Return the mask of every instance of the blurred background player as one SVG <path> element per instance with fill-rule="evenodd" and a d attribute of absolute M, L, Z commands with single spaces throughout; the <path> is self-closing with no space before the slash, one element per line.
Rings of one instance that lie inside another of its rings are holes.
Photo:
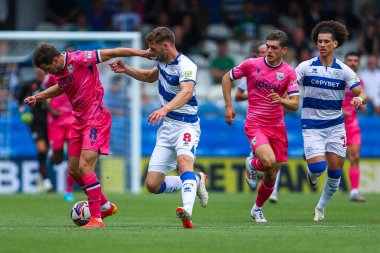
<path fill-rule="evenodd" d="M 47 119 L 47 124 L 48 136 L 50 147 L 52 151 L 48 161 L 52 164 L 56 165 L 61 163 L 64 159 L 64 146 L 66 142 L 68 146 L 71 130 L 74 119 L 72 107 L 70 102 L 66 94 L 59 95 L 61 96 L 54 97 L 49 100 L 49 109 Z M 75 199 L 73 195 L 74 185 L 75 187 L 75 181 L 69 173 L 69 169 L 67 167 L 66 174 L 66 181 L 64 193 L 64 200 L 68 202 L 73 202 Z M 49 75 L 49 80 L 46 84 L 46 88 L 57 84 L 57 78 L 53 75 Z M 65 52 L 74 52 L 75 48 L 71 45 L 67 45 L 64 49 Z"/>
<path fill-rule="evenodd" d="M 64 159 L 64 144 L 69 142 L 71 132 L 72 124 L 74 120 L 73 111 L 71 104 L 66 94 L 61 95 L 56 97 L 51 98 L 49 102 L 49 111 L 47 117 L 47 126 L 49 143 L 51 148 L 52 152 L 49 158 L 50 162 L 56 165 L 61 163 Z M 75 184 L 75 180 L 70 176 L 68 168 L 66 171 L 66 182 L 64 196 L 64 200 L 72 203 L 75 199 L 73 195 L 73 191 Z M 57 78 L 53 75 L 46 75 L 50 79 L 46 83 L 46 88 L 57 84 Z"/>
<path fill-rule="evenodd" d="M 228 124 L 234 124 L 235 112 L 231 100 L 232 81 L 240 78 L 244 76 L 247 78 L 247 89 L 249 106 L 244 127 L 247 137 L 251 145 L 253 156 L 247 157 L 246 164 L 248 179 L 248 183 L 252 189 L 256 189 L 257 185 L 257 170 L 264 172 L 264 176 L 259 188 L 256 201 L 251 210 L 251 217 L 257 222 L 267 222 L 263 214 L 262 209 L 263 205 L 273 192 L 275 186 L 277 173 L 280 169 L 281 163 L 287 161 L 287 154 L 288 144 L 285 124 L 283 114 L 283 106 L 289 110 L 296 111 L 299 105 L 299 92 L 297 83 L 296 74 L 293 68 L 283 61 L 283 57 L 287 50 L 288 37 L 285 32 L 279 30 L 275 30 L 266 37 L 266 45 L 268 49 L 267 56 L 258 58 L 250 58 L 244 61 L 239 65 L 224 75 L 222 83 L 223 93 L 226 106 L 226 110 L 225 117 Z M 283 98 L 284 93 L 288 94 L 289 98 Z"/>
<path fill-rule="evenodd" d="M 25 108 L 23 103 L 24 98 L 28 96 L 32 96 L 40 92 L 46 88 L 45 84 L 49 81 L 49 77 L 39 68 L 34 68 L 35 76 L 33 79 L 26 82 L 22 85 L 18 94 L 19 111 L 21 114 L 21 119 L 24 123 L 29 125 L 30 132 L 35 144 L 37 151 L 39 167 L 39 171 L 41 178 L 42 182 L 37 182 L 38 186 L 38 190 L 44 192 L 49 192 L 53 190 L 53 185 L 51 181 L 48 177 L 47 167 L 46 164 L 46 160 L 49 148 L 49 144 L 47 134 L 47 120 L 48 106 L 46 102 L 40 103 L 36 106 L 32 108 Z"/>
<path fill-rule="evenodd" d="M 351 188 L 350 195 L 350 200 L 357 202 L 365 202 L 365 198 L 359 195 L 360 170 L 359 162 L 360 158 L 361 138 L 361 133 L 359 124 L 358 119 L 358 115 L 355 107 L 351 105 L 351 100 L 355 95 L 351 90 L 347 89 L 345 91 L 345 97 L 342 104 L 342 108 L 343 112 L 345 128 L 347 137 L 347 155 L 350 161 L 349 176 Z M 345 56 L 345 64 L 350 67 L 356 74 L 360 66 L 360 55 L 355 52 L 348 52 Z M 366 105 L 362 105 L 358 108 L 365 112 L 366 109 Z M 361 87 L 364 83 L 360 80 Z"/>
<path fill-rule="evenodd" d="M 88 198 L 89 207 L 91 215 L 90 221 L 85 225 L 80 228 L 84 229 L 104 227 L 103 219 L 116 213 L 117 207 L 106 198 L 102 191 L 100 183 L 95 172 L 95 167 L 100 155 L 108 155 L 111 123 L 111 116 L 108 110 L 103 107 L 103 100 L 104 90 L 99 78 L 99 74 L 96 64 L 106 61 L 114 57 L 125 57 L 130 56 L 130 51 L 125 48 L 106 49 L 100 50 L 67 52 L 59 53 L 54 46 L 46 44 L 42 44 L 34 50 L 33 59 L 33 65 L 40 68 L 46 73 L 54 74 L 57 78 L 57 84 L 44 91 L 28 97 L 24 100 L 27 104 L 33 107 L 38 102 L 66 93 L 73 108 L 74 121 L 70 140 L 68 153 L 69 157 L 69 168 L 70 174 L 83 189 Z M 143 57 L 147 51 L 139 50 Z"/>
<path fill-rule="evenodd" d="M 356 108 L 360 107 L 367 102 L 367 98 L 360 84 L 360 80 L 353 70 L 339 60 L 335 58 L 334 54 L 335 48 L 342 46 L 348 37 L 348 31 L 344 25 L 336 21 L 322 21 L 315 25 L 310 36 L 319 51 L 319 56 L 313 58 L 298 65 L 296 69 L 298 82 L 304 86 L 304 94 L 302 111 L 301 116 L 302 132 L 304 141 L 304 150 L 308 166 L 307 180 L 312 188 L 316 189 L 318 184 L 318 179 L 328 166 L 327 176 L 320 199 L 314 211 L 314 221 L 320 221 L 324 220 L 324 210 L 339 187 L 343 167 L 346 155 L 347 144 L 346 133 L 344 127 L 344 121 L 342 113 L 342 103 L 344 98 L 345 88 L 350 89 L 355 95 L 351 100 L 350 104 Z"/>
<path fill-rule="evenodd" d="M 237 89 L 235 96 L 235 101 L 244 101 L 248 100 L 248 96 L 246 92 L 247 88 L 247 82 L 245 77 L 242 77 L 239 81 Z M 265 43 L 261 43 L 256 46 L 253 47 L 252 57 L 255 58 L 261 57 L 265 57 L 267 54 L 267 46 Z M 278 187 L 280 179 L 281 171 L 280 169 L 277 174 L 277 176 L 274 190 L 268 200 L 272 203 L 277 203 L 278 199 Z M 246 176 L 247 182 L 249 182 L 248 178 L 246 172 Z"/>
<path fill-rule="evenodd" d="M 194 169 L 195 157 L 200 135 L 200 123 L 197 113 L 196 86 L 197 66 L 188 57 L 178 52 L 175 46 L 175 37 L 173 32 L 165 27 L 158 27 L 148 33 L 145 39 L 149 47 L 148 51 L 156 61 L 156 66 L 150 70 L 137 69 L 125 64 L 121 60 L 113 62 L 110 66 L 115 73 L 124 73 L 138 80 L 152 83 L 158 80 L 159 92 L 162 107 L 149 115 L 148 123 L 153 125 L 160 124 L 164 120 L 157 133 L 157 142 L 150 159 L 146 181 L 147 190 L 153 193 L 174 192 L 181 189 L 183 206 L 176 209 L 177 216 L 182 222 L 183 228 L 193 228 L 192 213 L 196 195 L 200 198 L 201 206 L 206 207 L 208 203 L 208 194 L 205 186 L 207 178 L 203 171 L 195 176 Z M 168 172 L 176 169 L 177 164 L 180 176 L 166 176 Z"/>

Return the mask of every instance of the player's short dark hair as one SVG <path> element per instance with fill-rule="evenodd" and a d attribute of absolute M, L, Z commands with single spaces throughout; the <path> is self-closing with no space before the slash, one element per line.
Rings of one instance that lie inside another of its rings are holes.
<path fill-rule="evenodd" d="M 273 31 L 267 35 L 266 40 L 268 40 L 279 41 L 281 46 L 283 47 L 287 47 L 288 45 L 288 36 L 284 31 L 280 30 L 275 30 Z"/>
<path fill-rule="evenodd" d="M 42 65 L 47 65 L 52 64 L 54 58 L 59 56 L 60 54 L 57 49 L 53 46 L 48 44 L 42 44 L 36 48 L 33 54 L 32 61 L 33 65 L 37 67 L 39 67 Z"/>
<path fill-rule="evenodd" d="M 166 27 L 157 27 L 146 35 L 145 40 L 148 43 L 152 43 L 160 44 L 165 41 L 167 41 L 171 43 L 173 46 L 175 43 L 175 37 L 173 31 Z"/>
<path fill-rule="evenodd" d="M 311 38 L 314 43 L 317 44 L 319 34 L 331 34 L 332 38 L 338 42 L 338 47 L 342 46 L 348 38 L 349 34 L 348 30 L 347 30 L 346 26 L 339 22 L 337 21 L 332 20 L 328 21 L 323 21 L 316 24 L 311 33 Z"/>
<path fill-rule="evenodd" d="M 360 54 L 358 52 L 354 51 L 350 51 L 346 53 L 344 58 L 346 59 L 350 56 L 355 56 L 359 58 L 360 60 Z"/>

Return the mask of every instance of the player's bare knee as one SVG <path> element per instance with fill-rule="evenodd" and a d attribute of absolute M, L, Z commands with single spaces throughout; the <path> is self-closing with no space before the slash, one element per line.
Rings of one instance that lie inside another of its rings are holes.
<path fill-rule="evenodd" d="M 147 190 L 151 193 L 158 193 L 160 189 L 161 185 L 157 184 L 156 182 L 146 181 L 146 186 Z"/>
<path fill-rule="evenodd" d="M 264 170 L 270 170 L 274 168 L 276 164 L 276 162 L 275 158 L 266 157 L 261 160 L 261 162 L 264 168 Z"/>

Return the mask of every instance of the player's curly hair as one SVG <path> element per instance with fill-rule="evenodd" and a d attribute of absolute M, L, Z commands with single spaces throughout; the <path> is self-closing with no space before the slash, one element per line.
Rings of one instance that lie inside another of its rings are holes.
<path fill-rule="evenodd" d="M 347 30 L 346 26 L 339 22 L 337 21 L 331 20 L 329 21 L 322 21 L 315 25 L 315 26 L 312 30 L 311 34 L 311 38 L 314 43 L 317 44 L 318 39 L 318 35 L 322 33 L 325 34 L 327 33 L 332 35 L 333 40 L 339 41 L 338 42 L 338 47 L 342 46 L 348 38 L 349 34 L 348 30 Z"/>

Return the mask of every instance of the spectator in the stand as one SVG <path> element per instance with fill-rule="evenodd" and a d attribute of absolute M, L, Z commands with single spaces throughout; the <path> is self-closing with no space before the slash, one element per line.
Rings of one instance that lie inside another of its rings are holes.
<path fill-rule="evenodd" d="M 39 103 L 28 111 L 24 104 L 23 100 L 27 96 L 31 96 L 36 94 L 40 92 L 46 88 L 45 85 L 48 79 L 45 73 L 40 68 L 35 68 L 35 77 L 31 80 L 24 83 L 21 88 L 18 95 L 19 113 L 20 111 L 22 122 L 29 125 L 31 137 L 32 137 L 35 143 L 36 148 L 38 157 L 39 168 L 39 172 L 41 177 L 41 181 L 38 181 L 39 190 L 43 192 L 48 192 L 53 190 L 53 186 L 48 176 L 46 161 L 47 156 L 49 147 L 47 132 L 47 119 L 48 107 L 47 103 Z"/>
<path fill-rule="evenodd" d="M 171 22 L 170 20 L 170 16 L 169 16 L 168 12 L 167 12 L 163 10 L 159 12 L 156 18 L 156 20 L 155 24 L 159 27 L 169 27 Z"/>
<path fill-rule="evenodd" d="M 366 68 L 359 74 L 365 85 L 364 88 L 366 95 L 367 93 L 369 104 L 368 102 L 367 109 L 368 113 L 371 113 L 374 109 L 376 113 L 380 115 L 380 70 L 378 67 L 378 57 L 375 55 L 369 55 L 368 57 L 367 64 Z"/>
<path fill-rule="evenodd" d="M 205 36 L 206 34 L 208 23 L 208 17 L 209 17 L 207 9 L 203 8 L 202 4 L 200 0 L 190 0 L 189 7 L 188 11 L 191 15 L 192 16 L 195 28 L 201 35 L 201 36 Z"/>
<path fill-rule="evenodd" d="M 113 15 L 113 25 L 116 30 L 125 31 L 136 31 L 139 29 L 142 22 L 142 19 L 140 15 L 133 7 L 133 1 L 131 0 L 123 0 L 122 5 L 122 11 Z"/>
<path fill-rule="evenodd" d="M 260 35 L 260 25 L 258 20 L 256 19 L 255 14 L 255 4 L 250 1 L 245 1 L 243 7 L 242 12 L 242 16 L 237 20 L 237 24 L 235 28 L 236 30 L 236 34 L 238 37 L 240 41 L 245 41 L 254 39 L 258 39 Z"/>
<path fill-rule="evenodd" d="M 349 8 L 346 3 L 348 1 L 344 0 L 336 0 L 336 4 L 332 10 L 328 15 L 328 19 L 335 20 L 339 21 L 340 22 L 346 26 L 348 30 L 351 35 L 351 37 L 357 35 L 361 27 L 361 22 L 359 18 L 352 12 L 352 8 Z"/>
<path fill-rule="evenodd" d="M 220 40 L 218 43 L 218 53 L 216 57 L 211 61 L 211 72 L 213 79 L 213 84 L 221 84 L 222 79 L 225 73 L 227 73 L 231 68 L 235 66 L 234 60 L 228 55 L 228 45 L 226 40 Z"/>
<path fill-rule="evenodd" d="M 182 21 L 181 26 L 182 24 L 184 34 L 183 39 L 183 47 L 187 50 L 183 53 L 201 53 L 202 51 L 202 43 L 201 45 L 202 40 L 202 36 L 201 34 L 195 25 L 195 22 L 191 14 L 186 14 L 182 17 Z"/>
<path fill-rule="evenodd" d="M 323 2 L 322 0 L 312 0 L 314 1 L 309 1 L 309 2 L 304 8 L 304 10 L 306 34 L 310 34 L 312 29 L 316 24 L 325 19 L 325 15 L 322 10 Z"/>
<path fill-rule="evenodd" d="M 8 109 L 8 102 L 12 97 L 15 93 L 19 82 L 18 75 L 18 65 L 15 63 L 0 63 L 0 114 L 7 113 Z M 0 41 L 0 57 L 7 57 L 9 52 L 9 45 L 7 41 Z"/>
<path fill-rule="evenodd" d="M 76 22 L 72 24 L 70 28 L 70 31 L 92 31 L 92 29 L 88 22 L 87 15 L 85 12 L 81 11 L 80 11 L 76 17 L 75 21 Z"/>
<path fill-rule="evenodd" d="M 93 31 L 101 31 L 110 30 L 111 28 L 110 20 L 109 16 L 104 8 L 103 1 L 101 0 L 94 0 L 92 4 L 92 8 L 91 10 L 88 14 L 88 22 Z"/>
<path fill-rule="evenodd" d="M 78 12 L 78 10 L 76 7 L 75 0 L 48 0 L 46 6 L 46 17 L 47 21 L 57 25 L 60 26 L 69 24 L 75 21 L 75 18 Z"/>
<path fill-rule="evenodd" d="M 360 7 L 360 15 L 359 17 L 361 21 L 361 24 L 365 24 L 369 22 L 373 22 L 375 19 L 375 14 L 376 8 L 372 2 L 370 1 L 362 1 L 362 5 Z"/>
<path fill-rule="evenodd" d="M 290 47 L 294 50 L 295 54 L 295 57 L 298 62 L 302 62 L 301 59 L 301 53 L 303 49 L 307 49 L 310 50 L 309 41 L 308 41 L 303 28 L 299 26 L 292 29 L 292 36 L 290 40 Z"/>
<path fill-rule="evenodd" d="M 370 55 L 378 55 L 379 45 L 378 37 L 377 37 L 375 24 L 373 22 L 369 22 L 363 28 L 359 38 L 359 49 L 360 53 L 367 56 Z"/>
<path fill-rule="evenodd" d="M 171 21 L 171 25 L 180 25 L 182 22 L 182 17 L 185 12 L 187 9 L 187 5 L 186 1 L 176 0 L 168 0 L 168 4 L 166 8 L 164 8 L 168 11 Z"/>
<path fill-rule="evenodd" d="M 305 21 L 304 23 L 303 11 L 302 7 L 299 2 L 295 0 L 291 0 L 288 4 L 286 13 L 279 14 L 278 21 L 280 28 L 283 30 L 288 34 L 292 34 L 294 30 L 298 28 L 299 27 L 303 28 Z"/>

